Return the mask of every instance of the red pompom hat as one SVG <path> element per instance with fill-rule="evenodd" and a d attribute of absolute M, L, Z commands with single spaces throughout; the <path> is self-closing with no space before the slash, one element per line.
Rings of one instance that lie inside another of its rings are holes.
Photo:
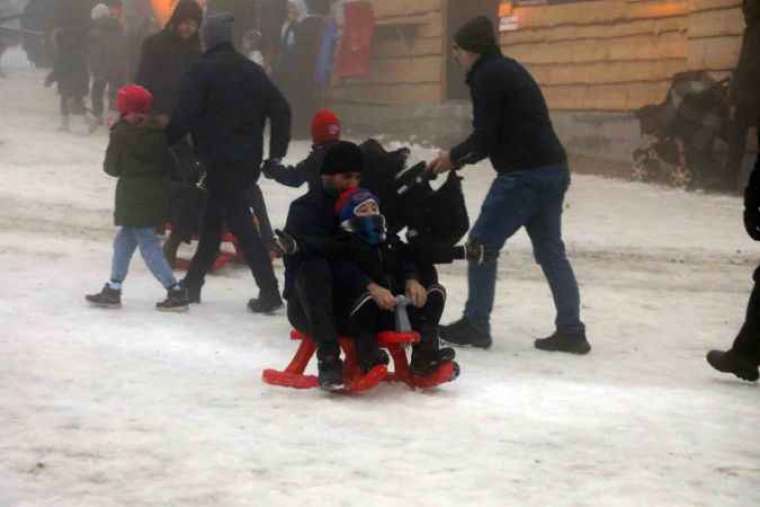
<path fill-rule="evenodd" d="M 118 91 L 116 103 L 117 108 L 121 115 L 136 114 L 148 114 L 152 108 L 153 97 L 151 93 L 143 87 L 138 85 L 126 85 Z"/>
<path fill-rule="evenodd" d="M 324 109 L 317 112 L 313 118 L 311 128 L 313 144 L 321 144 L 332 141 L 339 141 L 341 132 L 341 125 L 337 116 L 330 110 Z"/>

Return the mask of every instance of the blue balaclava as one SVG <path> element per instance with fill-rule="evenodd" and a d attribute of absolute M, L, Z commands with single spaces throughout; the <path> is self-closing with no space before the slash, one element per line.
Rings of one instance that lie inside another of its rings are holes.
<path fill-rule="evenodd" d="M 385 217 L 380 213 L 379 200 L 373 193 L 365 189 L 356 187 L 347 190 L 341 195 L 336 203 L 336 210 L 341 228 L 348 232 L 356 234 L 367 243 L 373 246 L 377 246 L 385 241 L 387 231 Z"/>

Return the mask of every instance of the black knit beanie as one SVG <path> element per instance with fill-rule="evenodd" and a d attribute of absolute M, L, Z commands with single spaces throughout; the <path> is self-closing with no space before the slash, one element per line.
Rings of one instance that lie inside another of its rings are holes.
<path fill-rule="evenodd" d="M 462 49 L 473 53 L 482 54 L 486 53 L 498 47 L 493 24 L 490 19 L 484 16 L 480 16 L 471 20 L 461 27 L 455 34 L 454 39 L 458 47 Z"/>
<path fill-rule="evenodd" d="M 327 152 L 321 168 L 321 175 L 328 175 L 343 174 L 353 172 L 357 172 L 361 173 L 363 170 L 363 155 L 360 148 L 356 144 L 346 141 L 341 141 L 334 144 Z"/>

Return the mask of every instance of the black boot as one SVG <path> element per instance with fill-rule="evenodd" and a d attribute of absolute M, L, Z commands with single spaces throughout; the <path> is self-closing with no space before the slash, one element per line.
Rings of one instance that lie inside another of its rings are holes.
<path fill-rule="evenodd" d="M 167 292 L 167 297 L 164 301 L 156 303 L 156 310 L 164 312 L 186 312 L 189 308 L 189 300 L 187 290 L 183 288 L 178 284 L 174 287 L 169 289 Z"/>
<path fill-rule="evenodd" d="M 332 392 L 341 390 L 345 387 L 343 375 L 343 364 L 339 356 L 335 355 L 329 355 L 319 359 L 318 364 L 318 378 L 321 389 Z"/>
<path fill-rule="evenodd" d="M 413 374 L 421 376 L 426 376 L 434 372 L 443 363 L 453 361 L 456 355 L 454 349 L 450 348 L 443 348 L 435 350 L 430 349 L 426 350 L 418 346 L 413 349 L 410 369 Z"/>
<path fill-rule="evenodd" d="M 456 346 L 469 346 L 477 348 L 487 349 L 491 347 L 492 343 L 492 339 L 489 333 L 474 324 L 466 317 L 462 317 L 460 320 L 449 325 L 440 326 L 440 334 L 443 341 Z"/>
<path fill-rule="evenodd" d="M 566 333 L 557 331 L 549 337 L 541 339 L 537 339 L 534 344 L 536 349 L 547 351 L 563 352 L 581 355 L 588 354 L 591 350 L 591 346 L 588 342 L 584 331 L 570 333 Z"/>
<path fill-rule="evenodd" d="M 725 352 L 716 350 L 713 350 L 708 353 L 706 358 L 708 363 L 715 369 L 724 373 L 731 373 L 741 379 L 752 382 L 757 381 L 760 377 L 757 364 L 746 357 L 742 356 L 731 350 Z"/>
<path fill-rule="evenodd" d="M 94 306 L 102 308 L 121 308 L 121 290 L 113 289 L 107 284 L 103 287 L 100 293 L 85 296 L 87 301 Z"/>
<path fill-rule="evenodd" d="M 203 284 L 192 284 L 185 279 L 180 282 L 180 286 L 186 290 L 187 299 L 190 304 L 201 304 L 201 289 Z"/>
<path fill-rule="evenodd" d="M 259 298 L 250 299 L 247 305 L 249 311 L 254 313 L 271 314 L 283 307 L 283 303 L 279 293 L 275 291 L 261 293 Z"/>

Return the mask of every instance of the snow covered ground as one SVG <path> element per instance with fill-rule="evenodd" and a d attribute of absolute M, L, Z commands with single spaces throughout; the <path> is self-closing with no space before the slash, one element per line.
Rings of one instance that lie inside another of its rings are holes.
<path fill-rule="evenodd" d="M 709 347 L 727 347 L 740 324 L 758 250 L 742 233 L 739 198 L 695 194 L 587 176 L 576 176 L 566 204 L 566 239 L 582 288 L 583 315 L 595 350 L 584 358 L 535 352 L 532 339 L 552 332 L 553 311 L 548 290 L 523 233 L 514 239 L 503 256 L 494 325 L 495 345 L 491 351 L 460 350 L 461 379 L 436 391 L 420 393 L 389 384 L 363 396 L 345 397 L 272 388 L 259 381 L 263 368 L 284 366 L 293 352 L 285 316 L 257 317 L 246 312 L 245 303 L 256 291 L 248 271 L 233 267 L 208 278 L 203 303 L 184 315 L 158 314 L 152 306 L 164 294 L 136 256 L 121 311 L 97 311 L 84 305 L 83 294 L 99 289 L 109 272 L 113 181 L 101 172 L 106 133 L 89 136 L 57 133 L 57 96 L 41 87 L 42 73 L 11 68 L 7 79 L 0 79 L 0 464 L 0 506 L 39 507 L 322 505 L 760 506 L 760 388 L 712 372 L 703 360 Z M 451 293 L 445 321 L 459 317 L 466 295 L 465 265 L 443 268 L 443 280 Z M 484 164 L 467 170 L 466 189 L 473 216 L 493 174 Z M 282 225 L 289 201 L 299 193 L 264 181 L 273 222 Z M 294 143 L 289 159 L 294 162 L 308 151 L 307 143 Z M 428 158 L 433 151 L 415 148 L 415 157 Z"/>

